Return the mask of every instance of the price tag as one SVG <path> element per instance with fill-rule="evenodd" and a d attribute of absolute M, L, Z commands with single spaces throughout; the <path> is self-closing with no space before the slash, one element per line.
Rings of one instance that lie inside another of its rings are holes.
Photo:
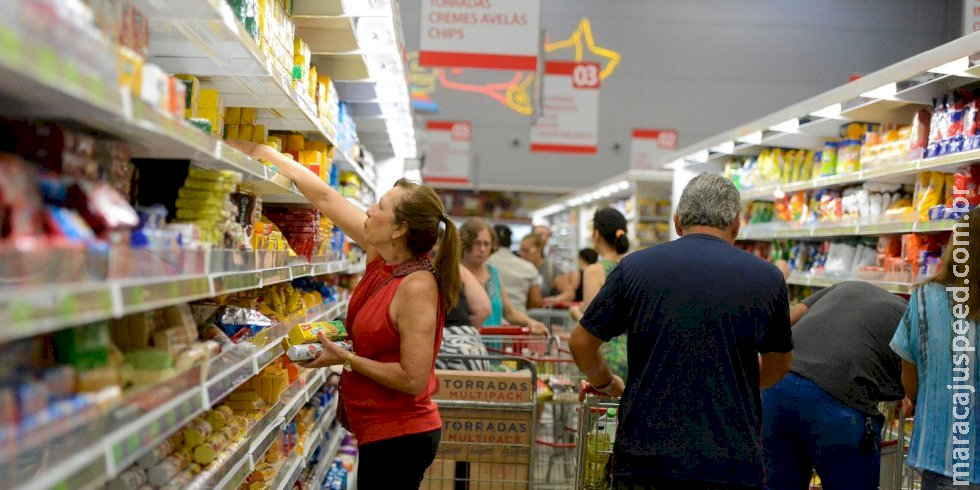
<path fill-rule="evenodd" d="M 127 448 L 126 450 L 128 454 L 133 454 L 137 452 L 140 448 L 141 444 L 141 439 L 138 434 L 133 434 L 127 438 L 126 443 Z"/>
<path fill-rule="evenodd" d="M 168 428 L 173 428 L 177 423 L 177 415 L 175 411 L 171 411 L 166 414 L 166 423 Z"/>
<path fill-rule="evenodd" d="M 17 33 L 10 29 L 0 30 L 0 56 L 8 60 L 13 65 L 20 65 L 23 57 L 23 51 L 21 39 Z"/>
<path fill-rule="evenodd" d="M 33 318 L 33 305 L 27 302 L 15 300 L 9 305 L 9 315 L 11 322 L 15 323 L 26 322 Z"/>
<path fill-rule="evenodd" d="M 176 298 L 177 297 L 181 295 L 181 289 L 180 284 L 176 282 L 172 282 L 169 286 L 171 296 Z"/>
<path fill-rule="evenodd" d="M 160 422 L 155 420 L 148 428 L 149 436 L 148 440 L 155 440 L 159 435 L 161 431 Z"/>
<path fill-rule="evenodd" d="M 77 87 L 83 90 L 87 88 L 82 85 L 80 73 L 75 62 L 71 61 L 68 61 L 62 64 L 62 77 L 69 86 Z M 91 99 L 91 94 L 86 92 L 86 96 Z"/>
<path fill-rule="evenodd" d="M 61 298 L 58 306 L 59 316 L 62 320 L 67 321 L 73 318 L 78 310 L 76 297 L 72 294 L 68 294 Z"/>
<path fill-rule="evenodd" d="M 34 58 L 36 71 L 41 74 L 46 81 L 53 82 L 58 78 L 57 67 L 58 69 L 58 56 L 53 50 L 45 46 L 38 46 Z"/>
<path fill-rule="evenodd" d="M 140 287 L 134 287 L 129 290 L 129 304 L 133 306 L 139 306 L 143 304 L 144 300 L 145 292 L 144 288 Z"/>

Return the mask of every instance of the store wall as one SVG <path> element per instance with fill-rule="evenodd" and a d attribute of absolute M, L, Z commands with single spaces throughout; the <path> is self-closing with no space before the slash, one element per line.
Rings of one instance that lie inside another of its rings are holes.
<path fill-rule="evenodd" d="M 542 28 L 555 39 L 569 36 L 584 16 L 590 19 L 596 44 L 621 52 L 622 62 L 601 88 L 599 154 L 592 156 L 531 154 L 528 149 L 530 118 L 518 114 L 486 96 L 438 88 L 432 96 L 441 112 L 420 116 L 473 121 L 474 150 L 478 162 L 474 180 L 483 186 L 584 186 L 628 169 L 630 130 L 635 127 L 678 129 L 680 148 L 845 83 L 851 74 L 871 72 L 948 41 L 960 35 L 962 2 L 954 0 L 542 0 Z M 428 0 L 400 0 L 407 49 L 418 50 L 420 2 Z M 512 74 L 465 72 L 469 82 L 508 80 Z"/>

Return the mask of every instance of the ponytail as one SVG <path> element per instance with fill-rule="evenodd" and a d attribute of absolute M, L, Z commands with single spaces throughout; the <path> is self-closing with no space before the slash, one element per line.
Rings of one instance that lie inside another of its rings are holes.
<path fill-rule="evenodd" d="M 628 252 L 630 245 L 629 240 L 625 233 L 616 238 L 614 245 L 617 254 L 624 254 Z"/>
<path fill-rule="evenodd" d="M 442 302 L 447 312 L 452 310 L 456 307 L 462 287 L 462 279 L 459 271 L 460 253 L 460 240 L 457 227 L 444 215 L 439 218 L 445 225 L 445 230 L 434 264 L 435 274 Z"/>

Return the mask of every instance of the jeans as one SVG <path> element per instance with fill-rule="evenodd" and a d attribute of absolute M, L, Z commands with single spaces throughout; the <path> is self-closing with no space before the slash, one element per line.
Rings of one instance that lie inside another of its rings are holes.
<path fill-rule="evenodd" d="M 762 392 L 763 420 L 763 442 L 765 453 L 768 490 L 808 490 L 813 467 L 820 477 L 823 487 L 828 490 L 852 489 L 857 490 L 878 489 L 880 476 L 880 444 L 883 419 L 880 415 L 871 417 L 872 441 L 865 434 L 867 415 L 844 404 L 806 378 L 791 372 L 773 387 Z M 866 443 L 862 448 L 862 438 Z"/>
<path fill-rule="evenodd" d="M 364 490 L 418 490 L 425 472 L 434 460 L 441 436 L 441 428 L 430 432 L 408 435 L 370 443 L 359 446 L 359 458 L 357 478 L 358 488 Z"/>
<path fill-rule="evenodd" d="M 924 471 L 922 475 L 922 483 L 921 490 L 980 490 L 980 485 L 976 484 L 966 485 L 954 485 L 953 481 L 950 477 L 929 471 Z"/>

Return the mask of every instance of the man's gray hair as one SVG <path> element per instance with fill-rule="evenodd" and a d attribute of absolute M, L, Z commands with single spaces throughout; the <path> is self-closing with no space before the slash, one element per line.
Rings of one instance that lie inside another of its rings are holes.
<path fill-rule="evenodd" d="M 731 181 L 720 175 L 708 173 L 702 173 L 695 177 L 686 185 L 678 202 L 677 212 L 682 230 L 694 226 L 708 226 L 724 230 L 728 230 L 737 218 L 741 205 L 739 192 Z"/>

